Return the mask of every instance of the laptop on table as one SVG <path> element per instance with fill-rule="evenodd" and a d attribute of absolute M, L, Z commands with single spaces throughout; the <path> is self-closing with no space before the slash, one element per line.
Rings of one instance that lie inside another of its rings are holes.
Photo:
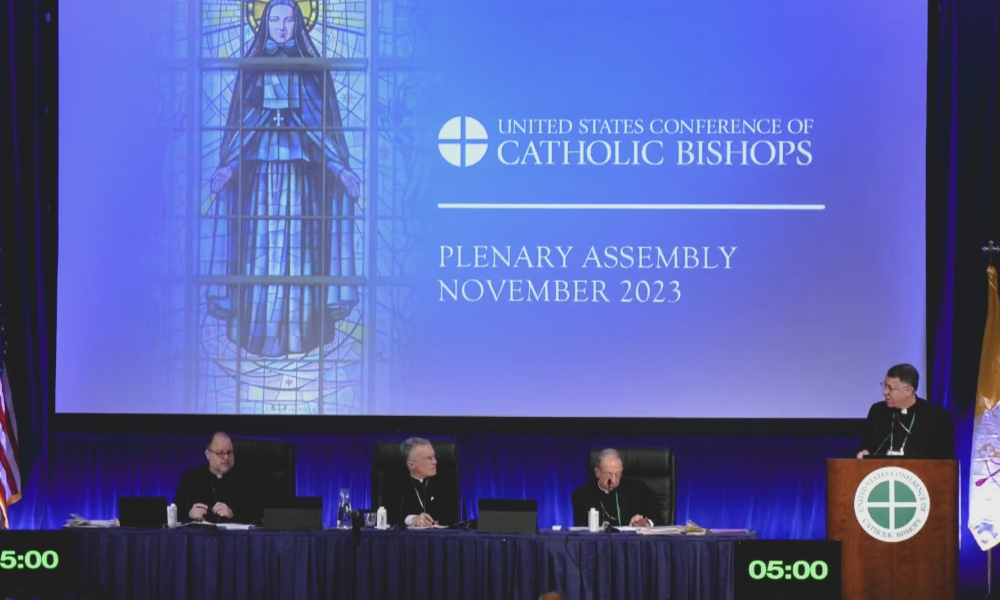
<path fill-rule="evenodd" d="M 322 497 L 303 496 L 283 498 L 270 501 L 263 511 L 263 527 L 267 529 L 282 530 L 323 530 L 323 524 L 322 520 L 323 502 Z"/>
<path fill-rule="evenodd" d="M 120 527 L 151 528 L 161 528 L 167 525 L 167 497 L 157 496 L 159 497 L 118 497 L 118 519 Z"/>
<path fill-rule="evenodd" d="M 478 524 L 478 532 L 525 533 L 537 533 L 537 501 L 520 499 L 479 499 L 478 504 L 479 511 Z"/>

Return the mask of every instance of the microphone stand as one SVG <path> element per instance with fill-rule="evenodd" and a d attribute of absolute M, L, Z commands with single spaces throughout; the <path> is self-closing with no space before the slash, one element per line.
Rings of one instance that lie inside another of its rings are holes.
<path fill-rule="evenodd" d="M 987 550 L 987 598 L 993 598 L 992 587 L 992 548 Z"/>
<path fill-rule="evenodd" d="M 610 521 L 608 521 L 604 528 L 604 533 L 618 533 L 621 531 L 615 527 L 611 525 Z M 609 477 L 606 483 L 606 487 L 608 491 L 609 497 L 612 492 L 616 495 L 616 507 L 618 502 L 617 497 L 617 490 L 612 490 L 611 487 L 613 478 Z M 621 519 L 620 510 L 619 508 L 618 518 Z M 618 526 L 622 525 L 620 522 Z"/>
<path fill-rule="evenodd" d="M 351 572 L 352 576 L 352 592 L 356 597 L 358 588 L 358 551 L 361 541 L 361 527 L 363 523 L 363 516 L 359 511 L 353 510 L 350 513 L 352 525 L 352 550 L 353 560 Z"/>

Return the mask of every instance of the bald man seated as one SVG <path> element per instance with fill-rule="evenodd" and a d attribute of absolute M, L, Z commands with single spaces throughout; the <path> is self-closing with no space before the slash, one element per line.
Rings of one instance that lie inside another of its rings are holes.
<path fill-rule="evenodd" d="M 236 458 L 232 441 L 227 434 L 220 432 L 211 435 L 204 452 L 208 464 L 190 469 L 183 474 L 175 497 L 178 513 L 178 520 L 182 522 L 237 523 L 252 523 L 260 520 L 262 511 L 258 501 L 261 495 L 249 473 L 236 468 Z"/>
<path fill-rule="evenodd" d="M 594 470 L 595 477 L 574 491 L 572 495 L 574 526 L 588 526 L 588 511 L 593 508 L 598 510 L 601 523 L 615 527 L 623 526 L 644 527 L 654 527 L 653 517 L 662 514 L 662 508 L 649 487 L 641 480 L 623 477 L 623 463 L 619 452 L 614 449 L 605 449 L 599 455 Z"/>

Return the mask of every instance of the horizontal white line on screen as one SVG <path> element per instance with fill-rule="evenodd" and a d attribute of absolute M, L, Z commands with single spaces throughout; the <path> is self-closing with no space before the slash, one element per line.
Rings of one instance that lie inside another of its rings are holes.
<path fill-rule="evenodd" d="M 575 210 L 725 210 L 788 211 L 812 211 L 825 210 L 826 206 L 822 204 L 622 204 L 606 203 L 602 204 L 594 203 L 438 203 L 438 209 L 462 209 L 497 210 L 508 209 Z"/>

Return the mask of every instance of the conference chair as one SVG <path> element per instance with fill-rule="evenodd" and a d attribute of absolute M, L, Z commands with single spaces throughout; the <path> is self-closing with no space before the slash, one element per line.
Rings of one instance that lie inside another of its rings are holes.
<path fill-rule="evenodd" d="M 647 484 L 663 507 L 663 512 L 659 515 L 648 515 L 656 525 L 674 525 L 676 517 L 676 476 L 674 455 L 669 448 L 632 448 L 616 448 L 622 456 L 624 476 L 640 480 Z M 590 460 L 587 473 L 589 477 L 593 477 L 597 458 L 603 448 L 593 448 L 590 453 Z"/>
<path fill-rule="evenodd" d="M 375 443 L 372 464 L 371 497 L 371 507 L 384 506 L 383 496 L 384 492 L 386 477 L 395 475 L 402 476 L 407 473 L 406 464 L 400 452 L 400 444 L 405 440 L 382 440 Z M 438 475 L 447 475 L 455 478 L 456 490 L 460 490 L 458 453 L 456 443 L 450 440 L 430 440 L 434 448 L 437 459 L 437 469 Z M 457 492 L 459 496 L 456 500 L 459 511 L 459 518 L 464 519 L 464 509 L 461 503 L 461 493 Z"/>
<path fill-rule="evenodd" d="M 237 466 L 252 473 L 259 482 L 262 489 L 261 502 L 266 503 L 270 500 L 292 497 L 296 496 L 296 466 L 294 446 L 289 441 L 271 439 L 233 438 L 233 443 Z"/>

